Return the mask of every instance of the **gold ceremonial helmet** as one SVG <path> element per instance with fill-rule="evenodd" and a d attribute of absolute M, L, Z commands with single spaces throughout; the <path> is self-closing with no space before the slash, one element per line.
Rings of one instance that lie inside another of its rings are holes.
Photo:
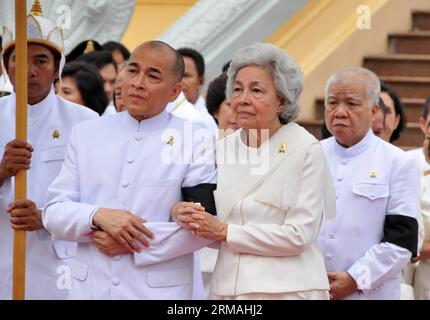
<path fill-rule="evenodd" d="M 62 29 L 43 16 L 42 8 L 39 0 L 35 0 L 30 13 L 27 17 L 27 42 L 30 43 L 41 44 L 54 50 L 63 56 L 64 56 L 64 38 Z M 2 39 L 3 55 L 15 47 L 15 36 L 13 32 L 4 26 L 3 29 Z"/>

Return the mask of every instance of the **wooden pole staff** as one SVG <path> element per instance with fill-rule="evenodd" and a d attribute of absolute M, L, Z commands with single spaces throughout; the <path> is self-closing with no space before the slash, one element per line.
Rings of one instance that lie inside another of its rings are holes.
<path fill-rule="evenodd" d="M 16 44 L 15 50 L 16 58 L 16 74 L 15 79 L 16 101 L 16 138 L 23 141 L 27 141 L 27 92 L 28 88 L 27 81 L 27 70 L 28 66 L 27 53 L 27 19 L 26 0 L 15 0 L 15 12 Z M 13 282 L 13 300 L 25 300 L 25 274 L 26 252 L 26 235 L 25 231 L 14 231 Z M 27 176 L 26 171 L 22 170 L 15 176 L 15 201 L 22 200 L 27 198 Z"/>

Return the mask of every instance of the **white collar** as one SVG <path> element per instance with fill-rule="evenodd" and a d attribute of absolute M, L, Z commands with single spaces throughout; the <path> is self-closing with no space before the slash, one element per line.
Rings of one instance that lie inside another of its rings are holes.
<path fill-rule="evenodd" d="M 145 120 L 139 121 L 133 117 L 127 111 L 121 112 L 121 122 L 128 128 L 132 130 L 137 132 L 148 131 L 152 131 L 160 128 L 166 126 L 170 118 L 169 113 L 164 110 L 163 112 L 156 116 Z"/>
<path fill-rule="evenodd" d="M 370 127 L 367 133 L 359 142 L 354 145 L 350 147 L 346 148 L 341 145 L 336 141 L 335 137 L 333 137 L 334 141 L 334 148 L 335 152 L 339 157 L 346 158 L 350 158 L 358 156 L 360 154 L 369 148 L 376 140 L 377 139 Z"/>
<path fill-rule="evenodd" d="M 181 92 L 176 99 L 172 102 L 168 103 L 166 107 L 166 111 L 173 114 L 183 105 L 188 103 L 188 102 L 182 90 Z"/>
<path fill-rule="evenodd" d="M 194 105 L 195 108 L 200 111 L 201 110 L 206 108 L 205 103 L 205 102 L 204 98 L 200 95 L 198 99 Z"/>
<path fill-rule="evenodd" d="M 54 106 L 57 102 L 57 97 L 55 94 L 54 88 L 52 87 L 48 95 L 41 101 L 40 102 L 33 105 L 29 105 L 26 107 L 28 107 L 27 111 L 28 117 L 33 119 L 38 118 L 48 113 L 52 106 Z M 15 114 L 16 110 L 16 93 L 12 92 L 10 96 L 10 102 L 12 109 Z"/>

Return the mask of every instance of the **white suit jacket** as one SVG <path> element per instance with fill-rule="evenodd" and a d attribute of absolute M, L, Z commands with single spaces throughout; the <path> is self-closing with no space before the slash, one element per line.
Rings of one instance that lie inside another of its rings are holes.
<path fill-rule="evenodd" d="M 350 148 L 345 148 L 338 144 L 333 137 L 322 142 L 329 164 L 336 191 L 336 219 L 332 221 L 324 221 L 319 238 L 319 243 L 324 256 L 327 270 L 333 272 L 348 272 L 356 281 L 360 290 L 346 298 L 349 299 L 400 299 L 400 285 L 401 271 L 411 257 L 411 251 L 395 243 L 394 237 L 414 241 L 416 246 L 418 241 L 418 224 L 420 185 L 420 170 L 418 164 L 409 154 L 377 137 L 370 130 L 362 140 Z M 405 226 L 409 226 L 413 232 L 406 231 Z"/>
<path fill-rule="evenodd" d="M 228 224 L 227 241 L 222 242 L 212 279 L 211 293 L 215 295 L 230 296 L 252 293 L 283 293 L 314 290 L 328 290 L 329 286 L 323 259 L 318 249 L 316 241 L 324 212 L 334 217 L 335 194 L 328 167 L 320 143 L 304 129 L 295 123 L 289 123 L 281 128 L 259 148 L 260 156 L 255 149 L 246 147 L 241 140 L 242 129 L 219 141 L 217 145 L 218 184 L 215 194 L 216 205 L 220 221 Z"/>
<path fill-rule="evenodd" d="M 73 125 L 85 120 L 99 117 L 96 113 L 87 108 L 67 101 L 55 95 L 52 89 L 48 96 L 38 104 L 28 107 L 28 141 L 34 148 L 31 167 L 27 173 L 28 189 L 27 198 L 35 202 L 38 208 L 43 208 L 48 187 L 59 172 L 65 156 L 66 145 Z M 33 232 L 27 232 L 26 299 L 64 299 L 67 294 L 66 286 L 60 281 L 57 287 L 57 282 L 63 274 L 64 268 L 76 251 L 76 244 L 62 241 L 54 241 L 47 230 L 40 230 Z M 13 201 L 13 177 L 0 188 L 0 299 L 11 299 L 13 251 L 13 231 L 10 226 L 9 215 L 6 211 L 8 204 Z M 7 143 L 15 138 L 15 113 L 16 97 L 14 93 L 10 96 L 0 99 L 0 158 L 2 157 Z M 58 135 L 53 136 L 56 130 Z"/>
<path fill-rule="evenodd" d="M 164 111 L 156 117 L 139 122 L 127 112 L 107 116 L 74 127 L 68 147 L 65 162 L 59 175 L 49 188 L 47 203 L 43 215 L 44 224 L 57 238 L 78 242 L 78 252 L 71 270 L 72 277 L 70 299 L 191 299 L 193 280 L 193 252 L 210 242 L 194 236 L 170 221 L 170 207 L 181 199 L 181 188 L 206 183 L 215 183 L 216 177 L 213 155 L 213 139 L 198 135 L 199 128 Z M 92 214 L 99 207 L 127 210 L 147 220 L 147 226 L 155 235 L 150 248 L 138 253 L 109 257 L 100 253 L 90 239 Z M 209 144 L 207 154 L 203 153 L 202 141 Z"/>
<path fill-rule="evenodd" d="M 417 266 L 414 278 L 414 284 L 416 291 L 416 298 L 430 300 L 430 259 L 425 261 L 420 261 Z M 422 177 L 421 202 L 421 210 L 423 222 L 424 236 L 424 241 L 430 241 L 430 175 Z"/>

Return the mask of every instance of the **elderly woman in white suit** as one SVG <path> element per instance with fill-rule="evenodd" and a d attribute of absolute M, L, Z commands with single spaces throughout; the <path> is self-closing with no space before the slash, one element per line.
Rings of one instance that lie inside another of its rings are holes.
<path fill-rule="evenodd" d="M 420 236 L 422 236 L 423 244 L 418 257 L 411 260 L 418 263 L 416 267 L 413 282 L 414 292 L 416 300 L 430 300 L 430 170 L 426 170 L 421 180 L 421 197 L 420 201 L 421 207 L 421 220 L 418 221 L 421 223 Z M 423 143 L 423 149 L 425 152 L 425 159 L 427 163 L 430 163 L 430 126 L 428 126 L 425 139 Z"/>
<path fill-rule="evenodd" d="M 194 212 L 182 213 L 178 210 L 172 209 L 172 217 L 185 228 L 205 239 L 215 240 L 220 249 L 211 284 L 211 294 L 213 299 L 328 299 L 329 285 L 323 260 L 316 241 L 323 215 L 335 216 L 335 192 L 321 145 L 311 134 L 294 122 L 299 112 L 298 99 L 303 87 L 303 76 L 296 62 L 282 50 L 272 45 L 258 43 L 236 51 L 228 71 L 227 96 L 241 129 L 221 140 L 217 144 L 218 185 L 215 194 L 217 217 L 209 215 L 197 204 L 192 204 Z"/>

